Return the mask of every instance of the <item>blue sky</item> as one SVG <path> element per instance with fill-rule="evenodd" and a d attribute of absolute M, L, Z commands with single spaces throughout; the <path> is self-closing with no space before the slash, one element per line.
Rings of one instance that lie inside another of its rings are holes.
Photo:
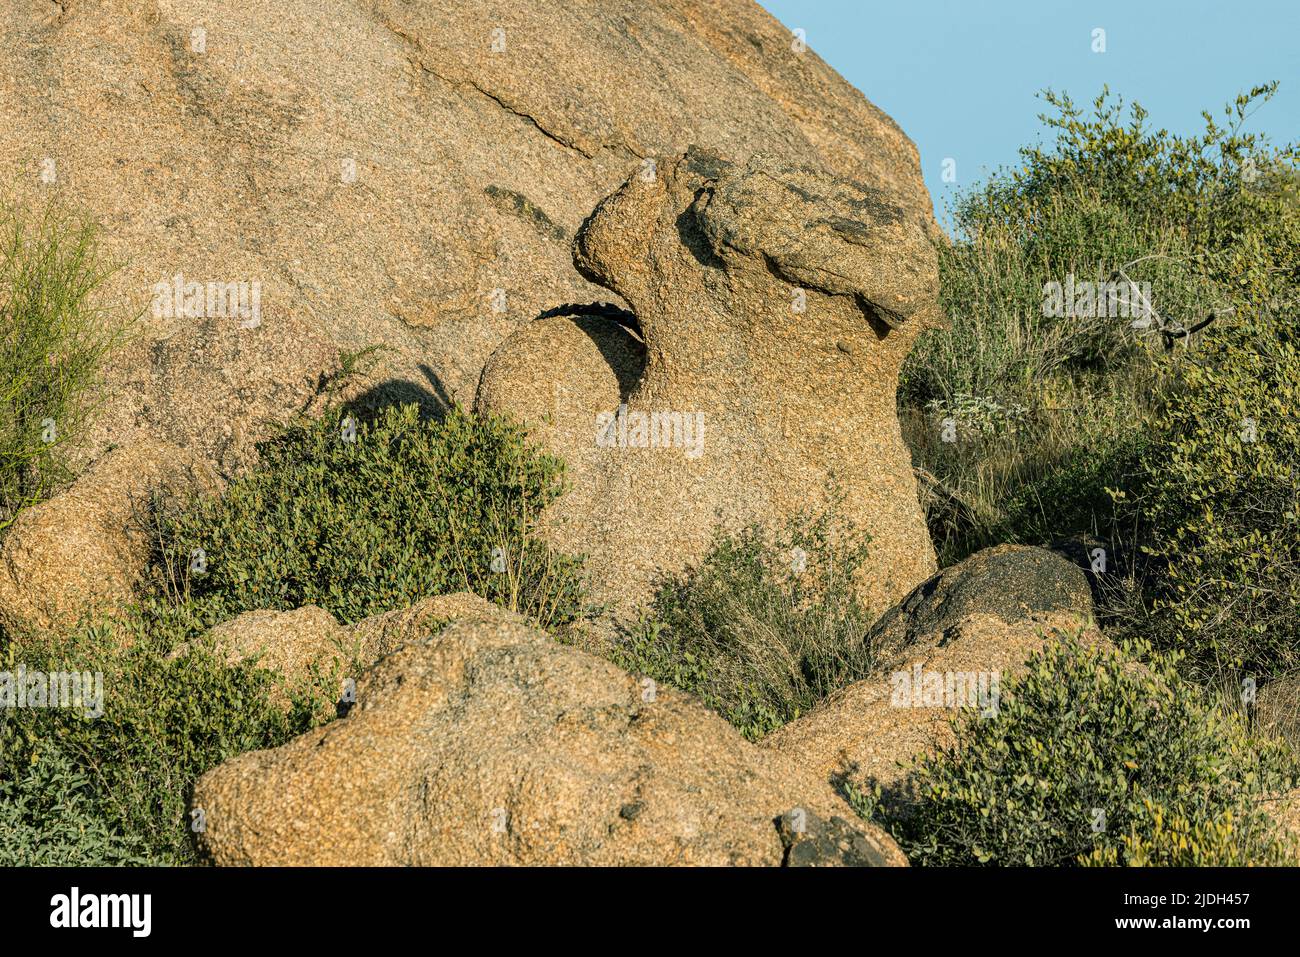
<path fill-rule="evenodd" d="M 1203 129 L 1202 108 L 1218 113 L 1237 93 L 1274 79 L 1281 83 L 1277 96 L 1253 117 L 1247 128 L 1268 134 L 1275 143 L 1300 141 L 1300 0 L 1088 0 L 760 0 L 761 4 L 789 28 L 802 28 L 812 49 L 896 120 L 919 147 L 925 179 L 940 217 L 946 226 L 945 205 L 954 192 L 981 180 L 990 170 L 1015 162 L 1019 146 L 1042 138 L 1038 115 L 1047 108 L 1035 94 L 1047 86 L 1088 104 L 1107 82 L 1113 92 L 1150 110 L 1149 124 L 1189 135 Z M 944 159 L 955 159 L 956 182 L 942 181 Z M 1105 30 L 1105 53 L 1093 53 L 1093 30 Z"/>

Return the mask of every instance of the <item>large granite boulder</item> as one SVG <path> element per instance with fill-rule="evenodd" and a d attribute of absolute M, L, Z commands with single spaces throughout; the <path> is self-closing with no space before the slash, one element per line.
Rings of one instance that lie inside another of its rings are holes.
<path fill-rule="evenodd" d="M 656 156 L 671 156 L 695 142 L 742 162 L 762 152 L 859 182 L 935 230 L 914 146 L 892 121 L 751 0 L 622 0 L 578 6 L 517 0 L 367 0 L 354 4 L 322 4 L 315 0 L 170 0 L 166 2 L 9 0 L 0 37 L 0 171 L 19 201 L 54 199 L 99 224 L 105 260 L 122 263 L 104 289 L 107 315 L 138 316 L 130 342 L 115 353 L 97 399 L 101 414 L 77 455 L 87 465 L 111 447 L 165 443 L 207 459 L 225 476 L 250 465 L 255 444 L 274 424 L 316 407 L 343 354 L 377 344 L 376 362 L 335 395 L 369 401 L 416 400 L 434 415 L 453 401 L 472 402 L 484 361 L 504 339 L 550 308 L 609 296 L 573 266 L 570 242 L 597 203 Z M 806 275 L 787 258 L 792 279 L 834 285 L 826 268 Z M 913 495 L 906 482 L 879 494 Z M 839 228 L 850 245 L 860 224 Z M 34 579 L 32 569 L 14 566 L 17 579 Z M 751 230 L 735 242 L 767 242 Z M 550 365 L 531 370 L 549 384 Z"/>
<path fill-rule="evenodd" d="M 827 783 L 782 754 L 757 748 L 691 696 L 635 678 L 609 663 L 514 622 L 460 621 L 379 661 L 357 684 L 355 705 L 344 717 L 275 749 L 240 755 L 202 776 L 195 787 L 191 806 L 200 850 L 219 865 L 659 865 L 906 864 L 903 854 L 885 833 L 857 819 Z"/>

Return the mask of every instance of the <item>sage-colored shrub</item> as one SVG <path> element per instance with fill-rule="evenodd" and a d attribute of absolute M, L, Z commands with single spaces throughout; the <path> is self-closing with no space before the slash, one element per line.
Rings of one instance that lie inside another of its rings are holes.
<path fill-rule="evenodd" d="M 1253 740 L 1239 711 L 1223 707 L 1179 675 L 1176 656 L 1153 655 L 1149 646 L 1134 642 L 1119 650 L 1089 646 L 1074 637 L 1048 646 L 1030 659 L 1025 673 L 1005 684 L 994 716 L 969 713 L 954 718 L 955 743 L 919 761 L 902 787 L 852 795 L 861 812 L 888 827 L 914 864 L 1059 866 L 1083 863 L 1188 864 L 1276 863 L 1290 853 L 1260 803 L 1295 786 L 1296 756 L 1281 745 Z"/>
<path fill-rule="evenodd" d="M 35 755 L 33 762 L 8 774 L 0 768 L 0 832 L 5 838 L 0 844 L 0 867 L 141 865 L 149 862 L 149 851 L 142 841 L 117 834 L 96 802 L 91 777 L 60 750 L 55 743 Z"/>
<path fill-rule="evenodd" d="M 542 509 L 562 493 L 561 462 L 534 450 L 518 427 L 497 418 L 481 419 L 455 409 L 442 421 L 423 420 L 416 405 L 386 406 L 368 420 L 339 409 L 313 422 L 293 426 L 260 448 L 260 467 L 232 483 L 223 495 L 158 509 L 154 516 L 160 541 L 156 575 L 163 588 L 202 625 L 212 625 L 254 608 L 285 610 L 316 603 L 346 623 L 412 604 L 424 597 L 468 590 L 529 616 L 545 628 L 562 628 L 584 613 L 579 559 L 554 553 L 531 534 Z"/>
<path fill-rule="evenodd" d="M 864 637 L 875 615 L 858 600 L 852 581 L 867 559 L 868 539 L 837 519 L 834 506 L 819 515 L 800 515 L 778 530 L 750 527 L 734 533 L 718 532 L 708 552 L 698 563 L 660 582 L 650 608 L 614 651 L 613 660 L 627 670 L 695 694 L 750 738 L 755 740 L 799 716 L 837 688 L 869 674 L 875 660 Z"/>
<path fill-rule="evenodd" d="M 74 707 L 7 707 L 0 712 L 0 865 L 59 864 L 82 866 L 121 864 L 173 865 L 195 863 L 191 828 L 202 825 L 187 814 L 186 804 L 196 778 L 235 754 L 280 745 L 335 715 L 339 676 L 321 674 L 289 687 L 282 677 L 250 663 L 228 665 L 222 652 L 157 618 L 135 618 L 88 626 L 58 637 L 28 637 L 20 646 L 0 644 L 0 672 L 72 672 L 102 676 L 103 713 L 95 716 L 91 695 Z M 172 656 L 183 641 L 189 643 L 188 654 Z"/>

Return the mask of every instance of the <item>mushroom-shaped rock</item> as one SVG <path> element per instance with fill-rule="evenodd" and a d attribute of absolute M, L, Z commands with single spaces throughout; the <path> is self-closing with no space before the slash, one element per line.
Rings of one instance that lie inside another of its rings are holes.
<path fill-rule="evenodd" d="M 872 537 L 872 557 L 860 581 L 862 596 L 883 610 L 934 571 L 935 561 L 894 407 L 899 368 L 918 332 L 937 315 L 937 269 L 926 213 L 886 187 L 854 182 L 810 166 L 784 164 L 765 156 L 737 165 L 714 153 L 693 149 L 670 161 L 644 167 L 597 207 L 575 238 L 574 259 L 579 272 L 621 296 L 632 309 L 540 318 L 503 343 L 485 367 L 476 399 L 479 409 L 508 413 L 528 423 L 537 437 L 568 464 L 571 490 L 548 513 L 546 529 L 561 547 L 588 554 L 599 598 L 620 609 L 645 598 L 656 573 L 676 570 L 703 554 L 717 525 L 778 524 L 840 496 L 845 519 Z"/>

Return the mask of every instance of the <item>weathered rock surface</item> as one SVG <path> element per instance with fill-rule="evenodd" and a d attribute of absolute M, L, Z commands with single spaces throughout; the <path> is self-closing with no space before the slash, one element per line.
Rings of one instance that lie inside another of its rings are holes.
<path fill-rule="evenodd" d="M 206 828 L 196 836 L 201 849 L 220 865 L 691 864 L 779 865 L 789 863 L 904 864 L 906 859 L 886 835 L 854 818 L 828 785 L 784 755 L 757 748 L 688 694 L 645 685 L 613 665 L 516 623 L 464 621 L 384 658 L 358 682 L 356 704 L 347 716 L 276 749 L 239 756 L 201 777 L 191 807 L 202 810 Z"/>
<path fill-rule="evenodd" d="M 18 199 L 53 198 L 99 222 L 106 259 L 124 264 L 109 280 L 106 302 L 124 318 L 144 310 L 130 343 L 114 355 L 100 396 L 102 412 L 80 455 L 89 463 L 111 445 L 164 441 L 204 457 L 228 474 L 247 465 L 269 425 L 312 405 L 342 351 L 379 344 L 378 364 L 344 391 L 346 398 L 415 400 L 432 410 L 472 400 L 484 361 L 501 341 L 553 306 L 608 297 L 573 267 L 570 241 L 596 204 L 653 157 L 673 155 L 695 142 L 742 162 L 762 151 L 864 183 L 935 230 L 914 146 L 894 123 L 751 0 L 622 0 L 577 6 L 516 0 L 375 0 L 323 5 L 315 0 L 169 0 L 165 2 L 8 0 L 0 40 L 0 166 Z M 836 287 L 837 280 L 795 251 L 782 262 L 791 280 Z M 726 240 L 766 244 L 761 219 Z M 823 228 L 843 232 L 850 260 L 860 222 Z M 549 390 L 550 361 L 529 370 Z M 877 494 L 913 495 L 906 482 Z M 839 428 L 795 419 L 791 428 Z M 159 295 L 177 282 L 182 297 Z"/>
<path fill-rule="evenodd" d="M 981 550 L 920 584 L 906 598 L 884 614 L 873 627 L 870 640 L 876 643 L 886 658 L 905 659 L 934 646 L 948 644 L 963 621 L 975 615 L 988 615 L 1010 625 L 1032 622 L 1046 614 L 1061 612 L 1090 620 L 1094 603 L 1085 570 L 1059 554 L 1045 549 L 1013 545 L 1000 545 Z"/>
<path fill-rule="evenodd" d="M 191 457 L 167 443 L 156 441 L 115 449 L 104 456 L 66 491 L 53 499 L 21 512 L 0 544 L 0 628 L 16 639 L 27 633 L 68 628 L 84 616 L 115 613 L 131 601 L 148 562 L 149 540 L 139 520 L 150 489 L 163 486 L 215 488 L 215 479 Z"/>
<path fill-rule="evenodd" d="M 598 292 L 573 269 L 568 242 L 595 205 L 648 158 L 702 142 L 742 159 L 763 150 L 879 185 L 918 209 L 929 208 L 914 147 L 894 123 L 750 0 L 624 0 L 580 6 L 512 0 L 376 1 L 323 5 L 315 0 L 171 0 L 150 6 L 122 0 L 53 4 L 45 0 L 10 0 L 0 40 L 0 165 L 20 193 L 52 194 L 98 219 L 109 257 L 126 263 L 110 289 L 122 306 L 150 305 L 159 281 L 260 281 L 260 325 L 249 326 L 238 316 L 145 315 L 138 344 L 119 357 L 97 448 L 138 429 L 209 454 L 235 454 L 254 439 L 263 405 L 287 416 L 286 383 L 312 384 L 337 350 L 382 342 L 388 349 L 370 383 L 423 394 L 435 405 L 459 395 L 468 405 L 485 357 L 509 333 L 550 306 L 592 300 Z M 195 338 L 206 322 L 221 326 L 238 344 Z M 284 375 L 265 375 L 270 354 L 281 357 Z"/>
<path fill-rule="evenodd" d="M 485 368 L 477 399 L 480 409 L 507 412 L 531 424 L 537 436 L 569 465 L 572 490 L 553 507 L 547 523 L 559 546 L 589 554 L 600 600 L 626 606 L 646 597 L 657 572 L 674 571 L 703 554 L 718 523 L 732 527 L 753 522 L 779 526 L 796 513 L 825 505 L 834 486 L 843 494 L 843 517 L 872 536 L 871 557 L 861 582 L 862 593 L 879 608 L 886 608 L 934 571 L 935 562 L 894 408 L 898 370 L 918 331 L 936 312 L 937 270 L 924 216 L 881 187 L 761 156 L 736 164 L 713 152 L 692 149 L 629 181 L 599 206 L 575 239 L 577 268 L 630 303 L 636 322 L 557 316 L 534 323 L 500 346 Z"/>
<path fill-rule="evenodd" d="M 415 640 L 426 639 L 451 621 L 480 621 L 525 624 L 522 616 L 470 592 L 460 592 L 453 594 L 426 598 L 407 608 L 399 609 L 362 620 L 351 627 L 350 633 L 359 649 L 360 660 L 367 665 Z"/>
<path fill-rule="evenodd" d="M 959 707 L 994 715 L 1003 683 L 1021 670 L 1028 657 L 1051 640 L 1085 631 L 1085 641 L 1106 640 L 1091 624 L 1092 601 L 1085 576 L 1079 568 L 1048 550 L 1001 545 L 978 553 L 925 582 L 877 622 L 867 640 L 881 643 L 885 653 L 883 674 L 843 687 L 814 710 L 766 737 L 760 745 L 790 756 L 826 780 L 844 777 L 860 787 L 874 781 L 886 786 L 902 780 L 913 757 L 953 743 L 949 723 Z"/>
<path fill-rule="evenodd" d="M 334 663 L 346 667 L 355 661 L 366 667 L 414 640 L 428 637 L 451 621 L 472 620 L 523 623 L 523 618 L 470 592 L 425 598 L 411 607 L 370 617 L 350 626 L 341 625 L 328 611 L 312 604 L 290 611 L 252 610 L 210 629 L 207 635 L 232 663 L 257 657 L 262 666 L 279 673 L 292 682 L 306 678 L 314 665 L 326 670 Z"/>
<path fill-rule="evenodd" d="M 344 659 L 349 653 L 348 630 L 328 611 L 313 604 L 288 611 L 264 609 L 245 612 L 210 629 L 206 635 L 232 664 L 257 658 L 262 666 L 291 678 L 307 675 L 312 665 L 334 658 Z"/>

